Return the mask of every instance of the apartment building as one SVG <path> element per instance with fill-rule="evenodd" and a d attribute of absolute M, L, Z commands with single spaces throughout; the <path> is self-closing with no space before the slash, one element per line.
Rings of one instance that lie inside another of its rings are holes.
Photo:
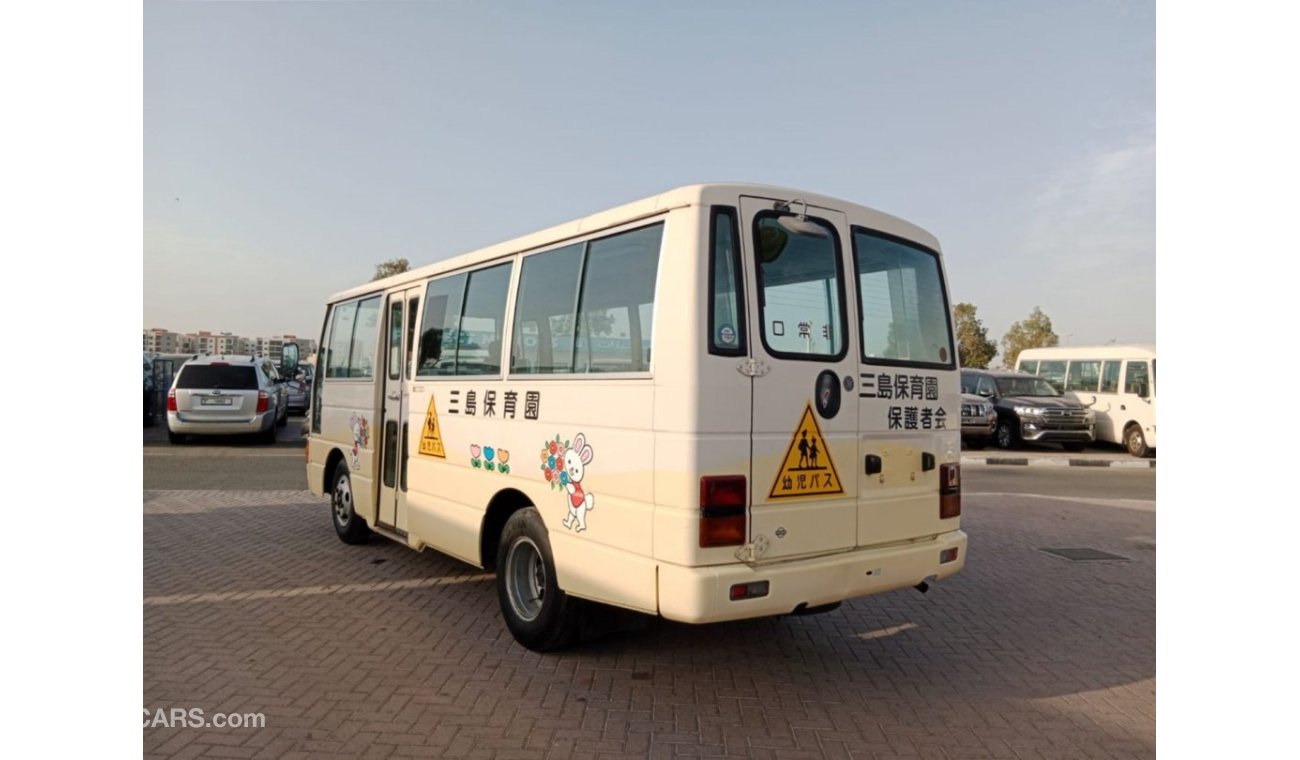
<path fill-rule="evenodd" d="M 284 343 L 295 342 L 300 346 L 300 356 L 307 357 L 316 352 L 316 340 L 304 339 L 291 335 L 278 335 L 267 338 L 250 338 L 226 332 L 201 331 L 194 333 L 181 334 L 161 328 L 145 328 L 143 332 L 143 350 L 150 353 L 169 354 L 208 354 L 253 355 L 272 358 L 276 362 L 281 361 Z"/>

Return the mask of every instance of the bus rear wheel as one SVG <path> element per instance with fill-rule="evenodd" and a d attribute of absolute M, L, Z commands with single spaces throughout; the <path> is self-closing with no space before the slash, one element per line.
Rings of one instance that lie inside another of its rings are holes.
<path fill-rule="evenodd" d="M 498 548 L 497 586 L 500 605 L 507 627 L 518 642 L 530 650 L 544 652 L 562 648 L 572 643 L 577 637 L 581 602 L 567 595 L 558 586 L 547 530 L 536 508 L 528 507 L 513 513 L 504 526 Z"/>

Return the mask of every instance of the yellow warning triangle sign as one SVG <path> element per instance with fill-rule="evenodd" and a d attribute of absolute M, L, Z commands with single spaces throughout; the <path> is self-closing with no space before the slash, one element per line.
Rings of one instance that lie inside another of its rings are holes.
<path fill-rule="evenodd" d="M 829 450 L 816 419 L 811 403 L 808 403 L 779 468 L 769 494 L 769 499 L 808 497 L 823 497 L 844 492 Z"/>
<path fill-rule="evenodd" d="M 419 446 L 419 454 L 442 458 L 446 458 L 435 406 L 435 396 L 431 394 Z"/>

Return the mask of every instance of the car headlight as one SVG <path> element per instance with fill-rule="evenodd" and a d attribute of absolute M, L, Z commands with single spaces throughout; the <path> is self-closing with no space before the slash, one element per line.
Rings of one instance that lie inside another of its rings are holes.
<path fill-rule="evenodd" d="M 1021 416 L 1036 417 L 1042 416 L 1042 409 L 1036 407 L 1024 406 L 1015 406 L 1014 410 L 1016 414 Z"/>
<path fill-rule="evenodd" d="M 994 405 L 988 402 L 984 402 L 982 406 L 982 412 L 986 415 L 990 414 L 994 412 Z"/>
<path fill-rule="evenodd" d="M 1085 414 L 1085 418 L 1087 422 L 1091 423 L 1095 421 L 1096 414 L 1094 410 L 1088 409 Z"/>

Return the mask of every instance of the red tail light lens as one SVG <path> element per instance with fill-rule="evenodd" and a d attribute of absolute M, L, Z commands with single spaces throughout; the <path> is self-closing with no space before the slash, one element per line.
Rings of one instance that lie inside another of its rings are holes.
<path fill-rule="evenodd" d="M 267 411 L 269 407 L 269 394 L 264 391 L 259 391 L 256 411 L 258 413 L 262 413 Z"/>
<path fill-rule="evenodd" d="M 167 405 L 167 411 L 172 412 L 178 411 L 177 404 L 176 394 L 175 390 L 170 390 L 168 394 Z"/>
<path fill-rule="evenodd" d="M 701 510 L 699 539 L 701 548 L 744 545 L 746 534 L 747 483 L 745 476 L 709 476 L 700 479 L 700 506 Z"/>
<path fill-rule="evenodd" d="M 948 519 L 960 516 L 961 512 L 961 490 L 960 465 L 956 463 L 940 464 L 939 474 L 940 480 L 940 519 Z"/>

